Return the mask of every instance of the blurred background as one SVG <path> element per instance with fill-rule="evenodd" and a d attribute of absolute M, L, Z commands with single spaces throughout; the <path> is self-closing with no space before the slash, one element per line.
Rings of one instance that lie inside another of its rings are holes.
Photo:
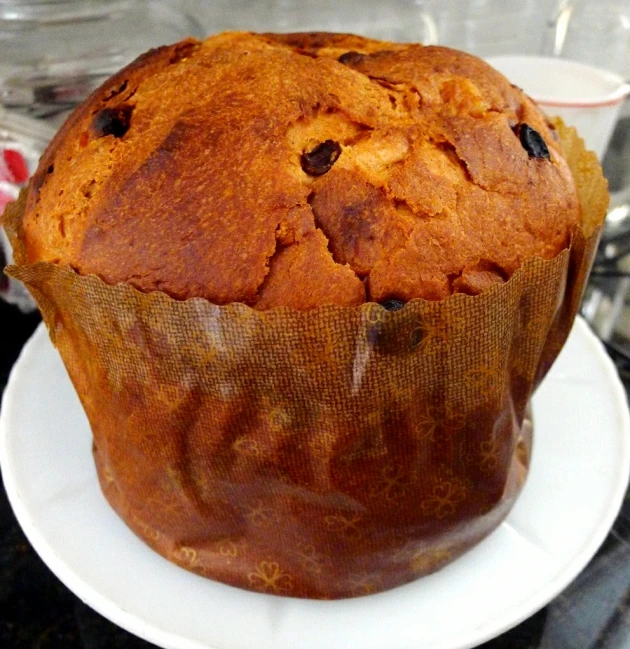
<path fill-rule="evenodd" d="M 199 37 L 229 29 L 284 31 L 347 31 L 384 39 L 451 46 L 506 65 L 506 57 L 525 57 L 525 64 L 544 56 L 543 75 L 557 92 L 545 110 L 552 114 L 568 102 L 586 112 L 586 129 L 597 123 L 606 109 L 610 124 L 601 140 L 600 155 L 613 197 L 582 311 L 616 363 L 627 389 L 630 385 L 630 104 L 626 84 L 630 79 L 630 0 L 47 0 L 0 0 L 0 209 L 17 194 L 35 168 L 39 156 L 70 111 L 108 76 L 149 48 L 191 36 Z M 146 644 L 108 623 L 71 595 L 37 559 L 12 516 L 4 491 L 0 491 L 0 646 L 9 649 L 110 649 L 149 648 Z M 630 502 L 627 497 L 621 514 L 602 550 L 575 583 L 549 606 L 512 631 L 487 645 L 491 649 L 542 647 L 549 649 L 627 649 L 630 645 Z M 0 275 L 0 391 L 20 348 L 40 320 L 29 297 L 19 285 Z M 571 96 L 563 97 L 560 89 L 567 72 L 553 78 L 554 67 L 547 59 L 590 66 L 576 70 L 570 80 Z M 11 253 L 0 227 L 0 267 L 10 261 Z M 588 85 L 586 77 L 604 80 L 613 86 L 599 93 Z M 533 72 L 526 83 L 540 81 Z"/>

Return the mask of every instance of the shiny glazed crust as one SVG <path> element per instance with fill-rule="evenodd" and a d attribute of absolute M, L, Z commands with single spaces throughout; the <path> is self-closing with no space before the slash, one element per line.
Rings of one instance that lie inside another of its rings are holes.
<path fill-rule="evenodd" d="M 73 114 L 47 150 L 30 185 L 24 227 L 29 262 L 52 261 L 111 283 L 126 282 L 145 292 L 159 290 L 181 300 L 196 295 L 217 303 L 243 302 L 262 310 L 281 305 L 306 310 L 327 303 L 350 305 L 389 299 L 441 299 L 458 292 L 476 295 L 494 283 L 507 280 L 524 261 L 533 257 L 552 258 L 567 245 L 580 214 L 574 183 L 553 133 L 539 109 L 519 90 L 481 60 L 447 48 L 385 43 L 347 35 L 225 33 L 201 42 L 191 40 L 148 52 L 108 81 Z M 550 158 L 534 156 L 522 143 L 523 123 L 542 135 Z"/>

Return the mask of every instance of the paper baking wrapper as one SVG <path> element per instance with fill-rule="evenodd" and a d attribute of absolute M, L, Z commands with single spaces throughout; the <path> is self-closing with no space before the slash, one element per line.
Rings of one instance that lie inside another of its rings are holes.
<path fill-rule="evenodd" d="M 431 572 L 453 560 L 496 528 L 511 508 L 525 480 L 531 448 L 531 426 L 526 415 L 531 394 L 561 350 L 579 306 L 607 204 L 606 186 L 594 155 L 586 153 L 574 133 L 558 126 L 580 189 L 585 224 L 568 249 L 551 261 L 530 260 L 506 283 L 475 297 L 459 295 L 437 302 L 414 300 L 395 313 L 371 302 L 355 308 L 325 306 L 305 313 L 283 308 L 260 312 L 240 304 L 217 306 L 202 299 L 176 301 L 159 292 L 143 294 L 127 285 L 112 286 L 47 262 L 26 266 L 21 236 L 22 203 L 16 203 L 5 218 L 19 263 L 8 270 L 32 292 L 85 408 L 94 436 L 94 454 L 100 482 L 107 500 L 135 533 L 165 557 L 189 570 L 243 588 L 283 595 L 319 598 L 356 596 L 385 590 Z"/>

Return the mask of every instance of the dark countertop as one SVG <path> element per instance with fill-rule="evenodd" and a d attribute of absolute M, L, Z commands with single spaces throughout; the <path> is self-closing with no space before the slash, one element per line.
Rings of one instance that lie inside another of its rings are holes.
<path fill-rule="evenodd" d="M 0 492 L 0 649 L 148 649 L 154 645 L 141 640 L 112 624 L 84 604 L 59 582 L 32 549 L 14 517 L 3 488 Z M 627 649 L 630 645 L 630 496 L 627 495 L 620 514 L 604 544 L 589 565 L 566 590 L 546 607 L 514 629 L 483 645 L 483 649 Z M 39 322 L 39 316 L 35 314 L 24 315 L 16 308 L 0 300 L 0 324 L 2 332 L 0 347 L 0 388 L 4 388 L 10 369 L 20 350 Z M 619 365 L 623 358 L 615 358 Z"/>

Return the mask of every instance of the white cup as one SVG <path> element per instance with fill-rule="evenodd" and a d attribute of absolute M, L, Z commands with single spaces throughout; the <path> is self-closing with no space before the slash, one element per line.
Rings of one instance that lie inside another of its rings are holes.
<path fill-rule="evenodd" d="M 603 158 L 624 100 L 630 92 L 630 87 L 621 76 L 592 66 L 565 59 L 535 56 L 507 56 L 487 57 L 487 62 L 504 75 L 512 83 L 523 89 L 542 109 L 548 116 L 560 116 L 566 124 L 576 127 L 588 148 L 596 153 L 599 159 Z"/>

